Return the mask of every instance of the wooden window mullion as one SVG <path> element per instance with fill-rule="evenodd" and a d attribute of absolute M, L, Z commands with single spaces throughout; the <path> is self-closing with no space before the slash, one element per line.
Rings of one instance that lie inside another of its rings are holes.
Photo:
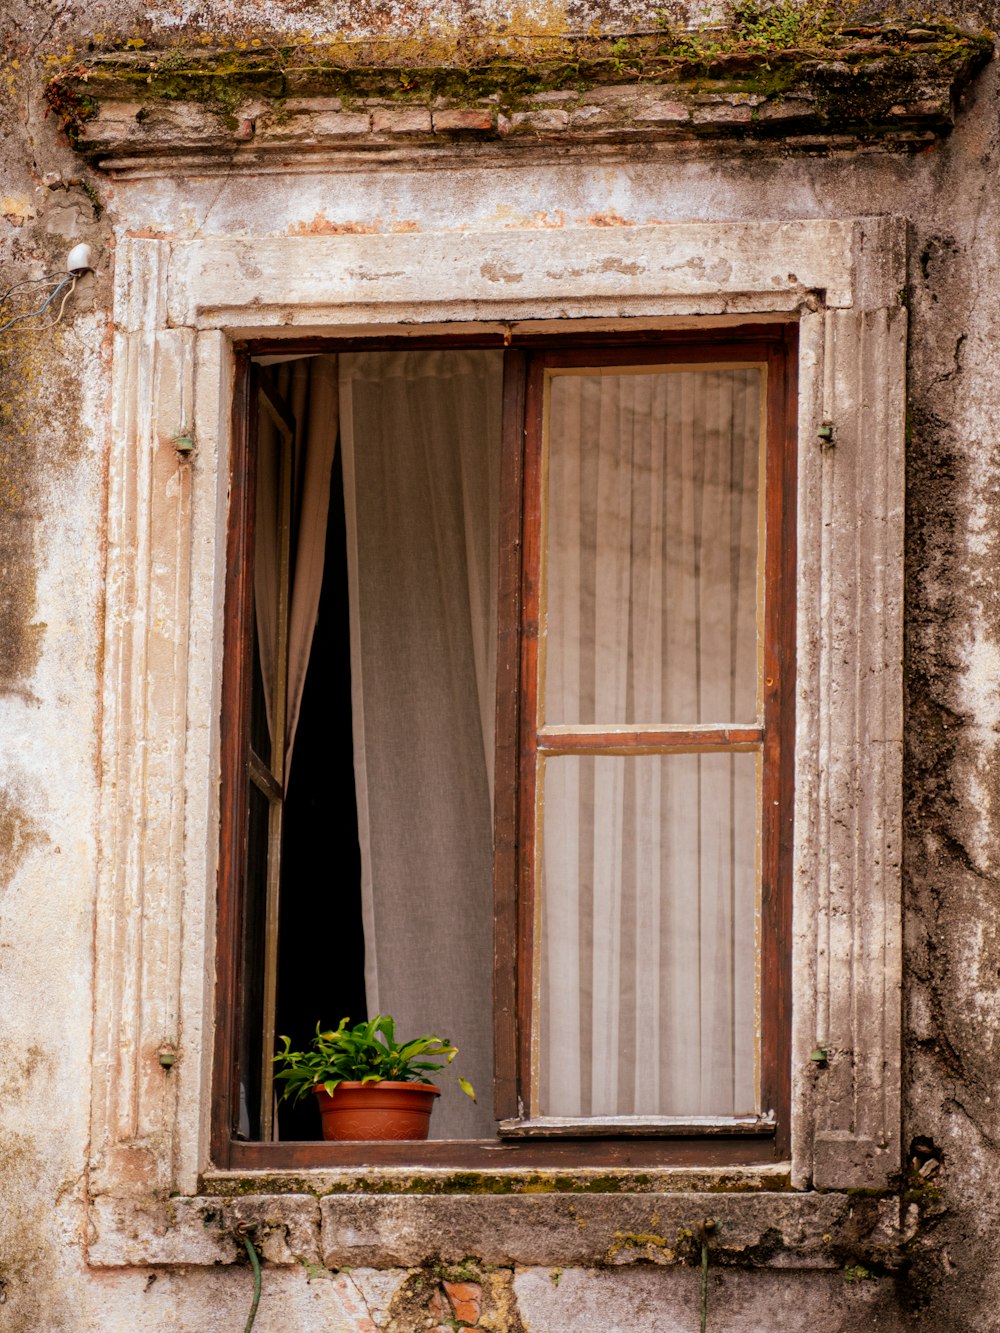
<path fill-rule="evenodd" d="M 251 556 L 254 540 L 256 499 L 256 393 L 250 358 L 244 353 L 236 359 L 233 420 L 233 457 L 226 556 L 226 609 L 222 693 L 230 705 L 222 709 L 221 730 L 222 795 L 218 917 L 220 925 L 216 966 L 216 986 L 219 1003 L 213 1076 L 218 1102 L 212 1125 L 212 1158 L 220 1167 L 228 1164 L 237 1129 L 239 1102 L 238 1050 L 240 1023 L 239 999 L 243 966 L 242 943 L 248 826 L 248 785 L 246 780 L 252 669 L 253 575 Z"/>
<path fill-rule="evenodd" d="M 523 461 L 523 505 L 521 567 L 521 602 L 519 790 L 518 937 L 516 957 L 518 997 L 518 1094 L 516 1116 L 525 1118 L 530 1112 L 534 1033 L 533 1020 L 537 959 L 535 950 L 538 865 L 537 830 L 539 639 L 540 620 L 542 451 L 544 400 L 543 357 L 531 359 L 526 380 Z"/>
<path fill-rule="evenodd" d="M 763 921 L 760 967 L 762 1004 L 761 1085 L 764 1106 L 779 1108 L 776 1153 L 783 1156 L 790 1150 L 791 934 L 791 879 L 794 779 L 792 762 L 794 735 L 796 576 L 795 514 L 797 433 L 794 409 L 796 330 L 787 329 L 782 343 L 768 350 L 765 542 L 764 725 L 761 912 Z"/>
<path fill-rule="evenodd" d="M 521 564 L 526 380 L 527 360 L 524 352 L 509 349 L 504 356 L 500 475 L 500 512 L 498 530 L 498 635 L 496 685 L 496 734 L 494 840 L 494 1113 L 498 1121 L 517 1116 L 518 1074 L 518 993 L 517 980 L 519 872 L 519 749 L 521 716 Z"/>

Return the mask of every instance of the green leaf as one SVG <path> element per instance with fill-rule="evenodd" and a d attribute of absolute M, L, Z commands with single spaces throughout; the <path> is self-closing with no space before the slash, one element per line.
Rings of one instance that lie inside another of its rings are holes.
<path fill-rule="evenodd" d="M 335 1030 L 325 1029 L 317 1021 L 314 1039 L 306 1051 L 292 1051 L 289 1037 L 279 1037 L 280 1048 L 274 1056 L 276 1085 L 280 1085 L 280 1097 L 297 1101 L 315 1087 L 321 1085 L 329 1091 L 345 1081 L 375 1082 L 384 1079 L 399 1081 L 428 1081 L 426 1075 L 436 1075 L 455 1058 L 458 1050 L 446 1040 L 432 1034 L 424 1034 L 404 1043 L 397 1042 L 394 1021 L 391 1015 L 379 1014 L 372 1019 L 352 1026 L 348 1017 L 342 1019 Z M 474 1097 L 471 1086 L 460 1080 L 463 1091 Z"/>

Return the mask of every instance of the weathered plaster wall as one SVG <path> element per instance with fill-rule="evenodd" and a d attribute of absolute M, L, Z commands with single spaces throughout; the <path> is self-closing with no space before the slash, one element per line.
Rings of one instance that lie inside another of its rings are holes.
<path fill-rule="evenodd" d="M 154 28 L 338 32 L 348 6 L 284 3 L 34 5 L 24 0 L 6 14 L 0 70 L 0 288 L 61 266 L 70 245 L 88 239 L 100 256 L 97 275 L 81 284 L 56 330 L 0 334 L 0 686 L 0 979 L 0 1322 L 14 1330 L 242 1328 L 251 1287 L 248 1267 L 95 1272 L 83 1264 L 89 1084 L 91 987 L 109 373 L 110 270 L 114 230 L 140 191 L 149 226 L 187 234 L 257 229 L 265 215 L 276 233 L 364 229 L 587 227 L 669 220 L 905 214 L 912 222 L 907 594 L 906 1078 L 904 1139 L 926 1171 L 908 1269 L 897 1279 L 820 1272 L 715 1270 L 709 1328 L 982 1330 L 996 1326 L 1000 1278 L 993 1256 L 1000 1215 L 994 1180 L 1000 1161 L 995 1072 L 1000 1043 L 1000 799 L 996 760 L 1000 722 L 1000 471 L 994 439 L 1000 404 L 996 359 L 1000 242 L 997 224 L 998 79 L 992 66 L 981 75 L 950 139 L 922 155 L 755 155 L 734 147 L 590 168 L 548 165 L 452 174 L 357 172 L 299 182 L 277 207 L 274 186 L 194 178 L 182 212 L 156 182 L 112 185 L 81 167 L 42 102 L 43 57 L 82 47 L 94 27 L 152 38 Z M 485 1273 L 481 1326 L 499 1331 L 664 1330 L 697 1328 L 697 1279 L 692 1268 L 638 1264 L 622 1267 Z M 435 1275 L 363 1270 L 338 1275 L 305 1266 L 267 1268 L 258 1330 L 427 1327 L 427 1310 L 448 1316 Z M 456 4 L 351 4 L 350 24 L 387 32 L 402 23 L 491 21 L 491 8 Z M 597 0 L 589 5 L 524 8 L 525 25 L 582 27 L 611 13 Z M 658 6 L 615 7 L 614 22 L 648 22 Z M 953 16 L 974 26 L 997 21 L 987 4 Z M 98 212 L 79 180 L 92 181 L 105 213 Z"/>

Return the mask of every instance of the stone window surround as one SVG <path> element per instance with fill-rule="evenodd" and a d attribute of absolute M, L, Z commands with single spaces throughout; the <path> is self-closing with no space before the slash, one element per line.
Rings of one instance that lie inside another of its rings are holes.
<path fill-rule="evenodd" d="M 550 231 L 157 240 L 122 234 L 117 245 L 103 717 L 88 1251 L 91 1264 L 210 1263 L 235 1259 L 234 1220 L 254 1220 L 274 1262 L 416 1263 L 440 1245 L 440 1207 L 469 1214 L 460 1255 L 479 1251 L 487 1262 L 583 1262 L 610 1253 L 623 1226 L 648 1236 L 653 1214 L 695 1221 L 709 1208 L 745 1246 L 783 1216 L 796 1234 L 797 1264 L 833 1265 L 840 1232 L 857 1224 L 847 1197 L 812 1193 L 809 1188 L 885 1190 L 899 1166 L 903 484 L 906 224 L 898 218 L 760 223 L 701 223 Z M 501 1168 L 483 1174 L 500 1194 L 472 1198 L 444 1169 L 327 1171 L 236 1178 L 209 1168 L 208 1151 L 221 694 L 221 644 L 234 340 L 291 333 L 426 332 L 442 326 L 561 328 L 568 317 L 605 329 L 799 320 L 799 459 L 792 1159 L 787 1169 L 560 1172 L 541 1184 L 552 1192 L 517 1196 L 528 1172 Z M 180 457 L 173 440 L 192 431 L 195 453 Z M 884 1199 L 870 1224 L 883 1227 L 894 1203 Z"/>

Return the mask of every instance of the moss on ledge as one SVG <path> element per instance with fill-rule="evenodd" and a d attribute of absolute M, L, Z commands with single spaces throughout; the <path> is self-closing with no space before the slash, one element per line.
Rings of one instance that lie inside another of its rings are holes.
<path fill-rule="evenodd" d="M 615 1172 L 520 1170 L 499 1172 L 479 1171 L 373 1171 L 341 1172 L 334 1170 L 315 1170 L 309 1174 L 269 1172 L 264 1182 L 260 1176 L 229 1174 L 205 1177 L 200 1188 L 207 1194 L 229 1197 L 267 1193 L 334 1195 L 516 1195 L 549 1194 L 589 1195 L 654 1193 L 681 1189 L 708 1194 L 786 1193 L 792 1190 L 786 1174 L 779 1171 L 762 1171 L 749 1175 L 738 1170 L 693 1176 L 688 1170 L 678 1175 L 669 1171 L 644 1172 L 623 1169 Z"/>
<path fill-rule="evenodd" d="M 396 38 L 270 43 L 263 37 L 223 45 L 201 38 L 183 45 L 150 47 L 139 38 L 95 41 L 83 61 L 75 53 L 50 58 L 54 72 L 47 85 L 48 101 L 74 136 L 108 101 L 138 103 L 141 107 L 194 102 L 217 114 L 231 130 L 240 106 L 265 103 L 277 120 L 288 98 L 333 98 L 346 110 L 374 103 L 424 108 L 491 106 L 508 118 L 554 93 L 569 99 L 603 88 L 633 87 L 639 95 L 654 90 L 689 98 L 752 98 L 754 104 L 792 97 L 808 99 L 812 121 L 830 131 L 873 129 L 892 121 L 893 107 L 933 92 L 939 108 L 923 115 L 930 123 L 945 124 L 950 113 L 950 97 L 990 58 L 992 36 L 965 32 L 942 20 L 851 27 L 828 5 L 797 6 L 784 1 L 769 7 L 747 4 L 734 6 L 724 27 L 611 35 L 491 33 L 473 39 L 434 32 Z"/>

